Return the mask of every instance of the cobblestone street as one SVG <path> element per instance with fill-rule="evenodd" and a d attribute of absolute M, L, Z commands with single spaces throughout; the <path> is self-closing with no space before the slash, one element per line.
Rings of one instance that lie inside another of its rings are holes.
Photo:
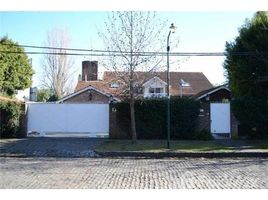
<path fill-rule="evenodd" d="M 161 159 L 121 159 L 65 158 L 7 158 L 1 157 L 0 188 L 111 188 L 150 189 L 187 188 L 185 189 L 199 188 L 203 189 L 208 188 L 212 189 L 237 188 L 241 189 L 246 188 L 268 188 L 268 159 L 259 159 L 255 158 L 243 159 Z"/>

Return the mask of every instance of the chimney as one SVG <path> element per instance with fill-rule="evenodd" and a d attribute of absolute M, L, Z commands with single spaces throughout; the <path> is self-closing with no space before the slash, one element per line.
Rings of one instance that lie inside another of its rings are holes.
<path fill-rule="evenodd" d="M 78 76 L 78 81 L 82 81 L 82 75 L 80 73 Z"/>
<path fill-rule="evenodd" d="M 98 80 L 98 61 L 82 61 L 82 81 L 94 81 Z"/>

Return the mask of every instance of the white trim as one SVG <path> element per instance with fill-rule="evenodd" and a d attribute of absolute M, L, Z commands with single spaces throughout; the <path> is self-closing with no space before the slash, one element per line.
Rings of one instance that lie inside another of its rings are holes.
<path fill-rule="evenodd" d="M 142 86 L 146 86 L 147 85 L 151 82 L 154 80 L 152 79 L 158 79 L 159 81 L 165 85 L 166 85 L 168 84 L 157 76 L 154 77 L 144 83 Z"/>
<path fill-rule="evenodd" d="M 37 102 L 29 101 L 24 103 L 29 104 L 56 104 L 57 102 L 56 101 L 50 102 Z"/>
<path fill-rule="evenodd" d="M 220 90 L 221 89 L 225 89 L 229 91 L 230 93 L 230 89 L 229 88 L 225 86 L 220 86 L 222 87 L 219 87 L 215 89 L 204 94 L 197 98 L 195 99 L 199 100 L 207 96 L 208 95 L 209 95 Z"/>
<path fill-rule="evenodd" d="M 93 90 L 108 97 L 112 96 L 111 95 L 103 92 L 94 87 L 90 86 L 86 87 L 85 88 L 71 94 L 65 97 L 64 97 L 61 99 L 55 102 L 57 103 L 61 103 L 66 100 L 71 98 L 88 90 Z M 116 101 L 120 101 L 120 99 L 114 97 L 112 98 L 116 100 Z"/>

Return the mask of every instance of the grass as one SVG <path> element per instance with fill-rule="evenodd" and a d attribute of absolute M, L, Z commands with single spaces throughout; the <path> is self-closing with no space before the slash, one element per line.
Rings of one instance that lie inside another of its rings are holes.
<path fill-rule="evenodd" d="M 231 140 L 231 143 L 226 143 L 215 140 L 208 141 L 188 140 L 183 140 L 171 141 L 170 146 L 172 147 L 169 149 L 167 149 L 167 144 L 165 140 L 138 140 L 137 144 L 132 144 L 130 140 L 107 140 L 97 146 L 95 150 L 100 152 L 121 151 L 132 151 L 155 152 L 212 152 L 231 152 L 235 150 L 257 150 L 268 151 L 268 140 Z"/>
<path fill-rule="evenodd" d="M 214 141 L 190 141 L 186 140 L 176 141 L 171 141 L 170 146 L 172 147 L 169 149 L 167 149 L 167 144 L 165 140 L 139 140 L 136 144 L 132 144 L 130 140 L 107 140 L 109 141 L 105 141 L 98 146 L 94 149 L 100 152 L 115 151 L 135 151 L 156 152 L 178 152 L 183 151 L 194 152 L 199 151 L 197 152 L 218 151 L 230 151 L 233 149 L 232 148 L 222 145 Z"/>
<path fill-rule="evenodd" d="M 242 143 L 241 148 L 253 149 L 257 149 L 268 150 L 268 139 L 264 139 L 260 140 L 240 140 Z"/>

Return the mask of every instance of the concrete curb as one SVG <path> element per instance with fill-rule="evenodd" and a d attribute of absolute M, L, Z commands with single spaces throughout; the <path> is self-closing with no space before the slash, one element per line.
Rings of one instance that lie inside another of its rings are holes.
<path fill-rule="evenodd" d="M 16 152 L 8 153 L 0 153 L 0 157 L 14 157 L 18 158 L 37 157 L 43 157 L 66 158 L 145 158 L 150 159 L 173 158 L 268 158 L 268 152 L 158 152 L 160 153 L 152 152 L 105 152 L 92 151 L 88 152 L 72 152 L 64 153 L 60 152 L 46 153 L 42 152 L 22 153 L 14 153 Z"/>
<path fill-rule="evenodd" d="M 185 157 L 194 158 L 226 158 L 237 157 L 241 158 L 252 157 L 264 158 L 268 158 L 268 152 L 161 152 L 157 153 L 151 152 L 100 152 L 96 151 L 96 154 L 103 158 L 127 157 L 144 158 L 150 158 L 154 159 L 165 158 L 187 158 Z"/>

